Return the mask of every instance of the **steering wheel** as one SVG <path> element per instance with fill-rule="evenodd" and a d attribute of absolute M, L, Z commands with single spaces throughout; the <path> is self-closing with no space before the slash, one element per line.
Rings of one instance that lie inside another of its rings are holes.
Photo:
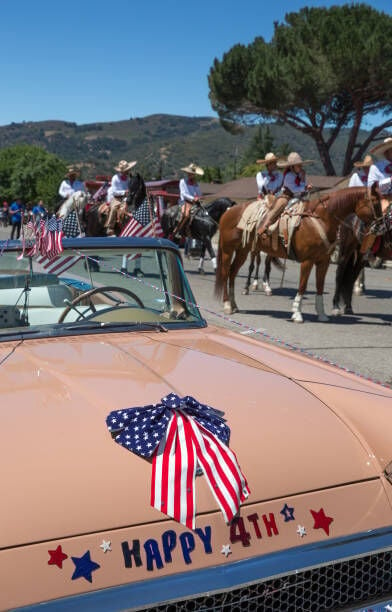
<path fill-rule="evenodd" d="M 107 292 L 115 291 L 126 295 L 132 298 L 140 308 L 145 308 L 143 303 L 135 293 L 123 287 L 111 286 L 104 286 L 88 290 L 78 296 L 71 302 L 68 305 L 63 311 L 58 319 L 58 323 L 62 323 L 70 311 L 76 307 L 82 300 L 88 298 L 89 304 L 89 308 L 93 314 L 98 311 L 90 298 L 94 295 L 101 294 L 114 302 L 119 304 L 124 303 L 119 300 L 107 294 Z M 80 316 L 79 318 L 89 318 L 82 314 L 77 311 Z"/>

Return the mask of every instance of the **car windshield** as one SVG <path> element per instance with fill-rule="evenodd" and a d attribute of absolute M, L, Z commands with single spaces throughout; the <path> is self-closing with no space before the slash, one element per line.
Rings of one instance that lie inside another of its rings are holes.
<path fill-rule="evenodd" d="M 64 251 L 52 257 L 37 255 L 29 256 L 27 249 L 23 252 L 21 243 L 0 243 L 0 341 L 15 335 L 57 335 L 111 331 L 155 328 L 162 331 L 167 329 L 188 326 L 204 326 L 205 322 L 201 316 L 183 270 L 178 251 L 170 242 L 162 240 L 126 238 L 122 239 L 92 238 L 63 240 Z"/>

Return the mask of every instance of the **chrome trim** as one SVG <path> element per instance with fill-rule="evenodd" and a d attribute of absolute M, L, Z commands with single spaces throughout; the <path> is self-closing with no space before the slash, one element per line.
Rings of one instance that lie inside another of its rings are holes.
<path fill-rule="evenodd" d="M 208 568 L 186 572 L 167 577 L 157 578 L 106 589 L 18 608 L 22 611 L 35 611 L 40 610 L 58 612 L 67 612 L 71 610 L 92 609 L 96 612 L 119 612 L 142 609 L 146 607 L 214 593 L 221 592 L 248 585 L 274 577 L 282 576 L 350 559 L 362 557 L 370 553 L 378 553 L 392 549 L 392 526 L 306 545 Z"/>

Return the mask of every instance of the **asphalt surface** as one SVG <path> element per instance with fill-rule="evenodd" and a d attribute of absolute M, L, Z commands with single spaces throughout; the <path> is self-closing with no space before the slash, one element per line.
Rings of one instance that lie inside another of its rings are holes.
<path fill-rule="evenodd" d="M 366 290 L 364 294 L 353 298 L 354 315 L 331 317 L 327 323 L 318 323 L 315 311 L 315 296 L 314 271 L 309 279 L 308 290 L 302 304 L 304 323 L 298 324 L 291 321 L 291 306 L 299 283 L 299 265 L 288 260 L 283 280 L 281 271 L 273 267 L 271 275 L 272 296 L 266 296 L 261 289 L 242 296 L 248 269 L 248 261 L 240 270 L 236 283 L 236 299 L 240 312 L 233 315 L 223 315 L 223 304 L 215 299 L 214 292 L 215 279 L 210 259 L 204 262 L 205 275 L 198 274 L 199 258 L 184 258 L 184 267 L 202 313 L 207 321 L 268 342 L 277 341 L 293 346 L 369 378 L 392 386 L 392 267 L 374 270 L 366 267 Z M 336 266 L 331 264 L 326 278 L 324 302 L 326 314 L 331 316 Z M 0 228 L 0 241 L 9 238 L 10 228 Z"/>
<path fill-rule="evenodd" d="M 241 312 L 231 315 L 223 315 L 223 304 L 214 298 L 214 276 L 210 260 L 206 260 L 204 267 L 206 273 L 202 276 L 198 272 L 199 258 L 184 259 L 184 267 L 203 315 L 209 322 L 227 327 L 238 332 L 269 342 L 274 338 L 364 376 L 392 386 L 392 267 L 374 270 L 366 267 L 365 276 L 365 294 L 353 297 L 353 307 L 355 314 L 338 317 L 331 316 L 335 279 L 336 266 L 331 263 L 326 279 L 324 300 L 325 310 L 330 320 L 324 323 L 318 322 L 315 310 L 315 275 L 313 270 L 309 280 L 307 293 L 302 304 L 304 323 L 300 324 L 291 321 L 291 306 L 299 283 L 299 264 L 288 261 L 283 280 L 281 271 L 273 267 L 271 274 L 272 296 L 266 296 L 261 289 L 242 296 L 248 270 L 248 261 L 241 269 L 236 281 L 236 302 Z M 261 272 L 265 264 L 262 260 Z"/>

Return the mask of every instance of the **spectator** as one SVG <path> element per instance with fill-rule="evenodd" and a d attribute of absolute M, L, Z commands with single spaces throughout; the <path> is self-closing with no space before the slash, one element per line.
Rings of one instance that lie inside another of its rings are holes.
<path fill-rule="evenodd" d="M 12 226 L 10 238 L 12 241 L 14 238 L 19 239 L 20 235 L 22 219 L 23 209 L 22 202 L 20 198 L 16 198 L 15 202 L 12 202 L 9 208 L 9 212 L 11 216 L 11 226 Z"/>
<path fill-rule="evenodd" d="M 47 211 L 44 206 L 43 201 L 44 200 L 39 200 L 39 202 L 34 206 L 32 210 L 33 216 L 35 223 L 38 223 L 39 221 L 47 216 Z"/>

